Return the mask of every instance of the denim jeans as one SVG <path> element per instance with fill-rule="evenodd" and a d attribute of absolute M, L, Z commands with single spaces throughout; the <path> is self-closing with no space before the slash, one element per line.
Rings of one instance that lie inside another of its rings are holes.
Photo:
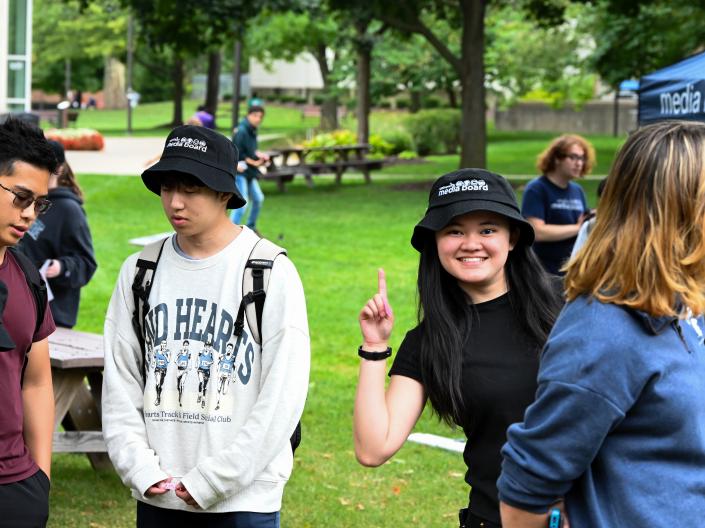
<path fill-rule="evenodd" d="M 245 176 L 238 174 L 236 177 L 236 185 L 242 197 L 246 200 L 246 204 L 241 208 L 233 210 L 231 216 L 232 222 L 239 225 L 248 205 L 250 205 L 250 210 L 247 223 L 247 228 L 256 229 L 256 222 L 259 215 L 262 204 L 264 200 L 264 195 L 262 192 L 257 179 L 248 180 Z"/>
<path fill-rule="evenodd" d="M 280 528 L 280 512 L 269 513 L 247 512 L 213 513 L 204 513 L 175 510 L 161 508 L 137 501 L 137 528 L 157 528 L 187 526 L 202 528 Z"/>

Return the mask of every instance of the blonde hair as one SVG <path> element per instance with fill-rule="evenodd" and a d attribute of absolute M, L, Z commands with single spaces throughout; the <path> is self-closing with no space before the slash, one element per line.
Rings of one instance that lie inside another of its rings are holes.
<path fill-rule="evenodd" d="M 584 151 L 586 158 L 581 174 L 583 176 L 590 173 L 596 162 L 596 157 L 594 148 L 586 139 L 581 136 L 573 134 L 564 134 L 554 139 L 549 145 L 537 158 L 536 166 L 541 174 L 546 174 L 555 170 L 557 160 L 566 157 L 568 149 L 574 145 L 578 145 Z"/>
<path fill-rule="evenodd" d="M 592 296 L 603 302 L 623 305 L 646 312 L 654 316 L 682 316 L 688 307 L 697 314 L 705 314 L 705 123 L 671 121 L 647 126 L 635 132 L 620 150 L 609 174 L 594 227 L 586 243 L 566 267 L 565 283 L 568 301 L 584 294 Z"/>

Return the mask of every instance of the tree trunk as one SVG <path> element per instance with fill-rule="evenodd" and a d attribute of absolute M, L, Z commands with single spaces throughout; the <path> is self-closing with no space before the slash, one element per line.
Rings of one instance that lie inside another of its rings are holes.
<path fill-rule="evenodd" d="M 215 118 L 217 111 L 219 96 L 220 77 L 221 67 L 221 51 L 220 49 L 209 52 L 208 59 L 208 67 L 205 104 L 206 110 L 212 114 Z"/>
<path fill-rule="evenodd" d="M 184 84 L 184 61 L 182 57 L 177 55 L 174 60 L 172 75 L 173 91 L 173 117 L 170 126 L 175 127 L 183 124 L 183 106 Z"/>
<path fill-rule="evenodd" d="M 356 24 L 357 34 L 357 64 L 356 95 L 357 141 L 361 144 L 365 144 L 369 142 L 370 91 L 371 63 L 372 44 L 367 37 L 367 31 L 368 23 L 363 22 Z"/>
<path fill-rule="evenodd" d="M 461 69 L 460 76 L 462 96 L 461 151 L 460 164 L 461 168 L 469 167 L 486 168 L 486 124 L 484 74 L 484 18 L 485 4 L 484 0 L 460 0 L 463 7 L 463 28 L 461 50 Z"/>
<path fill-rule="evenodd" d="M 242 47 L 242 41 L 240 37 L 238 37 L 234 44 L 233 55 L 233 89 L 231 105 L 231 127 L 234 131 L 237 127 L 239 123 L 240 87 Z"/>
<path fill-rule="evenodd" d="M 125 79 L 125 65 L 113 57 L 109 56 L 105 58 L 105 63 L 103 87 L 104 97 L 104 109 L 125 109 L 127 105 Z"/>
<path fill-rule="evenodd" d="M 410 91 L 410 102 L 409 109 L 410 113 L 414 113 L 418 112 L 421 108 L 421 92 L 415 88 Z"/>
<path fill-rule="evenodd" d="M 338 120 L 337 116 L 338 102 L 337 96 L 328 96 L 326 98 L 321 106 L 321 114 L 320 125 L 321 129 L 326 131 L 335 130 L 338 128 Z"/>
<path fill-rule="evenodd" d="M 326 56 L 326 45 L 321 45 L 316 48 L 314 55 L 319 66 L 322 78 L 323 86 L 323 96 L 326 98 L 321 106 L 320 129 L 325 130 L 334 130 L 338 128 L 337 110 L 338 104 L 338 100 L 337 96 L 331 95 L 330 78 L 330 71 Z"/>
<path fill-rule="evenodd" d="M 457 96 L 451 80 L 447 78 L 445 84 L 445 88 L 447 95 L 450 108 L 458 108 Z"/>

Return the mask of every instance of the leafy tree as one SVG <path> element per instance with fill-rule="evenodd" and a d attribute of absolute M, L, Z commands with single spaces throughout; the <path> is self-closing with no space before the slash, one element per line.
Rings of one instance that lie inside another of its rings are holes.
<path fill-rule="evenodd" d="M 334 18 L 327 15 L 321 5 L 316 5 L 307 13 L 288 12 L 278 13 L 267 11 L 262 13 L 251 25 L 257 29 L 248 32 L 247 45 L 252 55 L 265 64 L 270 64 L 275 59 L 292 61 L 302 53 L 307 52 L 314 57 L 319 67 L 323 83 L 324 100 L 321 111 L 321 129 L 332 130 L 337 128 L 337 109 L 340 92 L 337 86 L 339 59 L 349 50 L 342 50 L 344 42 L 349 39 L 350 33 L 348 28 L 341 27 Z"/>
<path fill-rule="evenodd" d="M 498 96 L 500 103 L 508 104 L 520 97 L 533 93 L 539 93 L 558 107 L 568 100 L 580 104 L 592 98 L 596 80 L 590 65 L 589 57 L 595 46 L 593 38 L 586 24 L 579 22 L 591 13 L 585 5 L 568 6 L 565 22 L 553 25 L 542 25 L 511 5 L 493 5 L 488 11 L 486 20 L 487 30 L 485 61 L 486 82 L 489 89 Z"/>
<path fill-rule="evenodd" d="M 172 125 L 183 123 L 184 70 L 186 58 L 213 52 L 240 35 L 244 29 L 244 21 L 260 12 L 264 8 L 284 8 L 290 4 L 287 0 L 210 0 L 206 2 L 182 2 L 175 0 L 120 0 L 122 4 L 130 8 L 139 24 L 140 36 L 146 44 L 161 51 L 168 50 L 172 57 L 171 73 L 173 88 L 174 109 Z M 211 68 L 211 75 L 215 75 L 216 68 Z"/>
<path fill-rule="evenodd" d="M 106 57 L 122 55 L 125 50 L 126 14 L 118 2 L 110 0 L 99 0 L 84 6 L 77 0 L 34 0 L 33 17 L 33 84 L 37 87 L 54 92 L 64 93 L 64 65 L 66 60 L 70 60 L 72 68 L 72 84 L 75 88 L 92 91 L 101 88 L 98 79 L 102 76 L 103 62 Z"/>
<path fill-rule="evenodd" d="M 434 47 L 442 59 L 451 66 L 459 81 L 461 92 L 462 121 L 461 130 L 461 166 L 485 167 L 486 163 L 485 73 L 484 55 L 485 51 L 485 17 L 489 0 L 407 0 L 403 2 L 389 2 L 385 0 L 368 0 L 366 4 L 376 18 L 390 27 L 404 33 L 421 35 Z M 522 10 L 548 26 L 561 22 L 568 0 L 504 0 L 518 10 Z M 434 21 L 444 20 L 459 36 L 458 52 L 449 45 L 447 35 L 434 30 Z M 346 10 L 355 9 L 357 2 L 353 0 L 329 0 L 336 9 Z"/>
<path fill-rule="evenodd" d="M 705 39 L 705 30 L 701 22 L 705 14 L 705 7 L 701 3 L 678 0 L 641 1 L 627 0 L 600 0 L 595 6 L 592 17 L 584 21 L 591 25 L 595 34 L 600 36 L 596 40 L 596 48 L 591 58 L 594 68 L 611 86 L 616 87 L 623 79 L 638 78 L 649 72 L 675 62 L 701 49 Z"/>

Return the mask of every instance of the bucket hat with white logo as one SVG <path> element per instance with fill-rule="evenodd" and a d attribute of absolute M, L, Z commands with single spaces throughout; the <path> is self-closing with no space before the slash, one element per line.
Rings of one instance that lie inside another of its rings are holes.
<path fill-rule="evenodd" d="M 440 177 L 434 182 L 429 195 L 429 204 L 424 218 L 415 226 L 411 241 L 413 247 L 421 253 L 426 238 L 449 224 L 454 217 L 475 211 L 490 211 L 506 217 L 520 229 L 520 243 L 531 245 L 534 239 L 534 230 L 527 220 L 522 216 L 513 189 L 506 179 L 499 175 L 482 169 L 461 169 Z"/>
<path fill-rule="evenodd" d="M 233 193 L 226 207 L 233 209 L 243 207 L 246 203 L 237 188 L 235 180 L 236 176 L 237 150 L 230 140 L 218 132 L 200 126 L 184 125 L 174 129 L 168 134 L 160 161 L 142 173 L 143 182 L 148 189 L 158 195 L 160 195 L 161 181 L 166 173 L 178 172 L 194 176 L 210 189 L 220 192 Z"/>

